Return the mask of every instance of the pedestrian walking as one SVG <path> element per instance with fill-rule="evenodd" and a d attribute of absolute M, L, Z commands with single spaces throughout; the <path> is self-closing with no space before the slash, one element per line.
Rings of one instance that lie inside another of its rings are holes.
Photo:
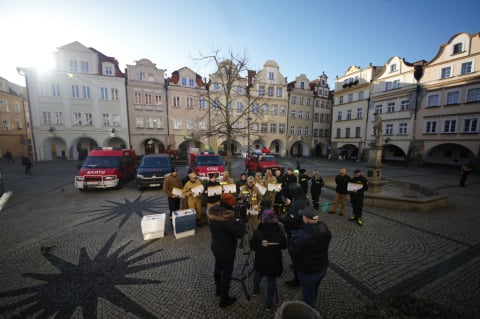
<path fill-rule="evenodd" d="M 322 280 L 326 276 L 329 261 L 328 256 L 329 245 L 332 236 L 330 231 L 326 224 L 319 220 L 319 216 L 316 210 L 311 207 L 307 207 L 299 211 L 299 215 L 301 215 L 303 220 L 303 224 L 299 230 L 294 231 L 288 241 L 288 252 L 294 261 L 297 268 L 299 281 L 302 291 L 304 302 L 314 308 L 315 308 L 317 300 L 319 287 Z"/>
<path fill-rule="evenodd" d="M 368 190 L 368 180 L 362 175 L 360 170 L 356 169 L 354 172 L 354 176 L 350 182 L 352 185 L 350 192 L 350 198 L 353 210 L 353 215 L 348 219 L 351 221 L 356 221 L 358 225 L 363 226 L 362 213 L 363 210 L 364 192 Z"/>
<path fill-rule="evenodd" d="M 6 154 L 4 155 L 7 160 L 7 164 L 11 163 L 10 162 L 14 163 L 14 161 L 12 153 L 8 150 L 4 153 Z"/>
<path fill-rule="evenodd" d="M 211 207 L 207 214 L 209 221 L 211 236 L 211 249 L 215 258 L 214 271 L 214 280 L 216 288 L 216 296 L 220 296 L 219 307 L 223 308 L 231 305 L 237 301 L 236 297 L 228 295 L 233 271 L 236 252 L 237 242 L 244 234 L 244 225 L 241 219 L 237 217 L 234 208 L 236 204 L 236 199 L 234 195 L 229 193 L 221 194 L 220 204 Z"/>
<path fill-rule="evenodd" d="M 25 170 L 25 174 L 27 175 L 31 173 L 31 168 L 33 165 L 28 155 L 23 155 L 22 160 L 22 165 L 24 166 Z"/>
<path fill-rule="evenodd" d="M 339 173 L 335 178 L 336 187 L 335 191 L 336 191 L 332 208 L 328 213 L 331 214 L 335 214 L 337 210 L 338 205 L 340 205 L 340 210 L 339 215 L 342 217 L 345 212 L 348 193 L 347 186 L 348 188 L 348 182 L 350 182 L 350 178 L 347 174 L 347 170 L 343 167 L 339 172 Z"/>
<path fill-rule="evenodd" d="M 463 163 L 460 170 L 460 181 L 459 186 L 462 187 L 466 187 L 465 184 L 466 181 L 469 174 L 472 172 L 473 168 L 473 164 L 471 162 L 469 163 Z"/>

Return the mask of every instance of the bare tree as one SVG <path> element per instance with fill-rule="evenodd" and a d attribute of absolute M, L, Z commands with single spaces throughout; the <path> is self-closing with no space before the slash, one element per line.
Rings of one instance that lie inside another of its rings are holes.
<path fill-rule="evenodd" d="M 248 127 L 250 119 L 250 114 L 252 107 L 258 103 L 258 97 L 251 93 L 254 89 L 252 82 L 256 72 L 248 69 L 248 61 L 245 55 L 240 56 L 230 51 L 227 57 L 220 56 L 221 51 L 217 50 L 210 55 L 206 56 L 202 56 L 198 59 L 208 63 L 215 63 L 216 71 L 210 75 L 206 91 L 200 93 L 201 97 L 207 101 L 208 111 L 204 116 L 208 117 L 209 125 L 207 135 L 211 136 L 215 135 L 221 138 L 225 138 L 227 170 L 231 173 L 231 166 L 233 137 L 243 137 L 247 136 Z"/>

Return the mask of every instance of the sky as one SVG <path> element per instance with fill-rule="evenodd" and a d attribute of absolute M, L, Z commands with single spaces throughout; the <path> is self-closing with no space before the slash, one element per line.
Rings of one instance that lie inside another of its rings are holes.
<path fill-rule="evenodd" d="M 2 33 L 0 51 L 0 77 L 25 87 L 25 79 L 17 73 L 16 67 L 27 67 L 45 64 L 45 56 L 60 47 L 76 41 L 117 59 L 121 70 L 143 58 L 149 59 L 160 69 L 166 69 L 168 74 L 183 67 L 189 67 L 204 78 L 214 72 L 214 66 L 198 59 L 219 50 L 221 56 L 227 56 L 232 52 L 235 56 L 247 58 L 248 68 L 259 71 L 268 60 L 276 61 L 282 74 L 290 82 L 303 73 L 312 81 L 324 72 L 328 77 L 328 83 L 333 90 L 336 76 L 342 76 L 351 64 L 363 68 L 369 65 L 384 65 L 392 56 L 399 56 L 410 62 L 433 59 L 441 46 L 457 33 L 466 32 L 471 34 L 480 32 L 480 0 L 298 0 L 244 0 L 240 1 L 220 0 L 84 0 L 80 1 L 58 0 L 0 0 L 0 29 Z"/>

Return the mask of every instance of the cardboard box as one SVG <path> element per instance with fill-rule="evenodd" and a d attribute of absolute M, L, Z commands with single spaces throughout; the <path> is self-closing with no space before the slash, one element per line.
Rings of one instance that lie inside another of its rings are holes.
<path fill-rule="evenodd" d="M 163 238 L 165 234 L 166 213 L 156 214 L 143 216 L 141 222 L 141 227 L 144 239 L 145 240 L 149 240 L 159 238 Z"/>
<path fill-rule="evenodd" d="M 187 209 L 172 212 L 173 217 L 172 221 L 174 233 L 176 239 L 182 238 L 194 235 L 195 231 L 196 223 L 196 211 L 193 209 Z"/>

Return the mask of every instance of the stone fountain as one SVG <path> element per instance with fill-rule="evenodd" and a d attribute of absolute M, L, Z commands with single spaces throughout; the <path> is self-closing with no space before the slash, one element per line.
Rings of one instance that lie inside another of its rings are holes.
<path fill-rule="evenodd" d="M 368 150 L 368 158 L 365 166 L 369 183 L 369 189 L 365 193 L 364 204 L 368 206 L 417 211 L 429 211 L 438 207 L 444 207 L 448 205 L 448 195 L 439 193 L 433 190 L 417 184 L 394 180 L 387 180 L 382 178 L 382 159 L 383 137 L 382 120 L 380 114 L 375 113 L 375 120 L 374 131 L 376 139 L 370 146 Z"/>

